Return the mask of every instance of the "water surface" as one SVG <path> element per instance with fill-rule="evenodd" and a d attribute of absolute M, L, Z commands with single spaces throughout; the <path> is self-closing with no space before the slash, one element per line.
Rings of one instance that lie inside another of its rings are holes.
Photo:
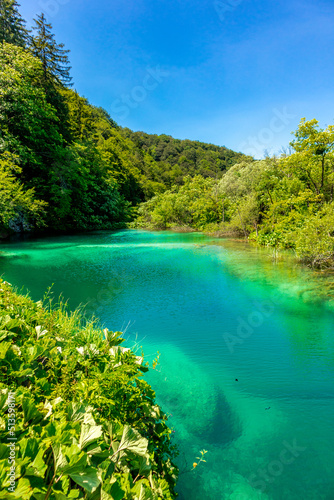
<path fill-rule="evenodd" d="M 175 431 L 174 437 L 180 447 L 179 465 L 182 471 L 179 483 L 180 498 L 186 500 L 334 500 L 334 381 L 333 305 L 330 299 L 331 281 L 298 266 L 291 259 L 275 259 L 271 252 L 228 240 L 216 240 L 200 234 L 151 233 L 142 231 L 118 231 L 30 240 L 0 245 L 0 273 L 11 283 L 28 288 L 37 301 L 52 283 L 55 296 L 63 293 L 73 308 L 82 303 L 88 303 L 88 310 L 98 315 L 109 330 L 123 330 L 129 346 L 143 347 L 147 360 L 152 361 L 161 352 L 159 367 L 147 375 L 157 392 L 158 401 L 171 416 L 169 422 Z M 207 461 L 192 472 L 188 472 L 202 448 L 208 450 Z"/>

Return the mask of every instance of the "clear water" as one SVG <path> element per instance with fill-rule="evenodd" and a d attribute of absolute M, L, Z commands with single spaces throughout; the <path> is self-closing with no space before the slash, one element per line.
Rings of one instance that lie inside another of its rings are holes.
<path fill-rule="evenodd" d="M 39 299 L 53 282 L 55 296 L 62 292 L 72 307 L 88 302 L 88 309 L 99 316 L 109 329 L 126 331 L 127 344 L 144 348 L 147 361 L 152 361 L 160 351 L 160 366 L 147 377 L 156 390 L 158 401 L 171 416 L 169 422 L 175 431 L 174 438 L 180 447 L 179 465 L 182 471 L 178 489 L 182 500 L 334 500 L 334 363 L 333 306 L 329 298 L 331 281 L 287 261 L 275 260 L 270 252 L 231 241 L 214 240 L 200 234 L 151 233 L 140 231 L 121 231 L 113 233 L 102 232 L 81 236 L 66 236 L 6 244 L 0 247 L 0 273 L 11 283 L 29 288 L 34 299 Z M 201 449 L 208 450 L 206 463 L 189 472 Z"/>

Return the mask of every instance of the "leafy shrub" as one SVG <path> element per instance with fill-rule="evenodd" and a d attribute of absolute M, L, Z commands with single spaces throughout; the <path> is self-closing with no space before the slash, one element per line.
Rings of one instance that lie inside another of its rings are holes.
<path fill-rule="evenodd" d="M 175 497 L 174 488 L 178 470 L 173 464 L 176 451 L 170 440 L 171 431 L 166 424 L 167 417 L 155 403 L 155 392 L 140 376 L 148 369 L 142 358 L 123 346 L 122 334 L 98 329 L 94 321 L 84 322 L 79 311 L 70 314 L 63 305 L 53 309 L 52 303 L 36 303 L 14 292 L 8 283 L 0 281 L 0 443 L 0 480 L 3 486 L 0 498 L 29 500 L 63 500 L 73 498 L 92 500 L 151 499 L 171 499 Z M 9 471 L 10 442 L 15 442 L 16 489 L 10 490 Z M 10 393 L 15 395 L 15 427 L 11 428 L 12 407 Z M 17 441 L 9 441 L 14 435 Z"/>
<path fill-rule="evenodd" d="M 332 204 L 327 204 L 316 214 L 309 217 L 305 222 L 304 226 L 295 236 L 295 246 L 297 255 L 301 261 L 314 267 L 333 267 L 334 253 L 334 208 Z"/>
<path fill-rule="evenodd" d="M 222 197 L 217 193 L 217 183 L 212 179 L 197 175 L 193 178 L 187 176 L 183 178 L 184 183 L 181 187 L 177 186 L 161 194 L 157 195 L 150 200 L 140 206 L 138 210 L 137 227 L 151 227 L 157 229 L 164 229 L 176 226 L 180 227 L 185 226 L 189 226 L 197 229 L 201 229 L 207 224 L 217 223 L 221 221 L 222 214 L 224 209 Z"/>

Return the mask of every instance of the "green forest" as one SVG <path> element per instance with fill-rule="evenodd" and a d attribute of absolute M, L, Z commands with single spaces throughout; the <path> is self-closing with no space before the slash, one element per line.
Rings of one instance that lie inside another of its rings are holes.
<path fill-rule="evenodd" d="M 331 124 L 323 131 L 316 120 L 302 119 L 288 150 L 278 156 L 257 160 L 226 148 L 189 140 L 179 140 L 166 135 L 152 135 L 120 127 L 105 110 L 91 104 L 74 90 L 70 72 L 69 51 L 56 41 L 51 26 L 42 14 L 36 17 L 34 26 L 28 31 L 14 0 L 1 1 L 0 50 L 1 71 L 0 132 L 0 229 L 2 236 L 25 231 L 81 231 L 127 227 L 140 227 L 156 229 L 185 228 L 250 239 L 262 245 L 294 249 L 299 259 L 312 266 L 330 266 L 334 249 L 333 231 L 334 128 Z"/>
<path fill-rule="evenodd" d="M 27 31 L 14 1 L 1 1 L 0 52 L 1 69 L 0 78 L 1 97 L 0 108 L 1 140 L 0 144 L 1 206 L 1 232 L 29 230 L 78 231 L 124 227 L 135 215 L 135 210 L 140 204 L 176 185 L 182 185 L 184 176 L 190 173 L 210 177 L 220 178 L 224 172 L 244 156 L 225 148 L 192 141 L 181 141 L 165 135 L 159 136 L 137 133 L 119 127 L 104 109 L 91 105 L 72 88 L 68 55 L 62 44 L 56 42 L 51 25 L 47 23 L 43 14 L 37 17 L 31 33 Z"/>

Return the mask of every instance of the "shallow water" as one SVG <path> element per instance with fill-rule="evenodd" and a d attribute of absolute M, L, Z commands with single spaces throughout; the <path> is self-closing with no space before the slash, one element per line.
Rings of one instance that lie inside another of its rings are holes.
<path fill-rule="evenodd" d="M 52 283 L 55 296 L 62 292 L 73 307 L 86 302 L 89 311 L 96 313 L 110 330 L 125 330 L 128 345 L 142 347 L 150 363 L 159 351 L 161 355 L 157 370 L 149 372 L 148 378 L 156 390 L 158 401 L 171 416 L 169 422 L 175 431 L 174 436 L 180 447 L 179 465 L 182 471 L 179 482 L 180 498 L 186 500 L 334 500 L 334 376 L 334 318 L 331 297 L 331 281 L 295 265 L 288 257 L 275 259 L 271 252 L 228 240 L 216 240 L 200 234 L 151 233 L 142 231 L 122 231 L 113 233 L 102 232 L 81 236 L 66 236 L 4 244 L 0 248 L 0 273 L 11 283 L 29 288 L 34 299 L 38 300 Z M 194 472 L 188 472 L 202 448 L 208 450 L 206 464 L 200 464 Z"/>

